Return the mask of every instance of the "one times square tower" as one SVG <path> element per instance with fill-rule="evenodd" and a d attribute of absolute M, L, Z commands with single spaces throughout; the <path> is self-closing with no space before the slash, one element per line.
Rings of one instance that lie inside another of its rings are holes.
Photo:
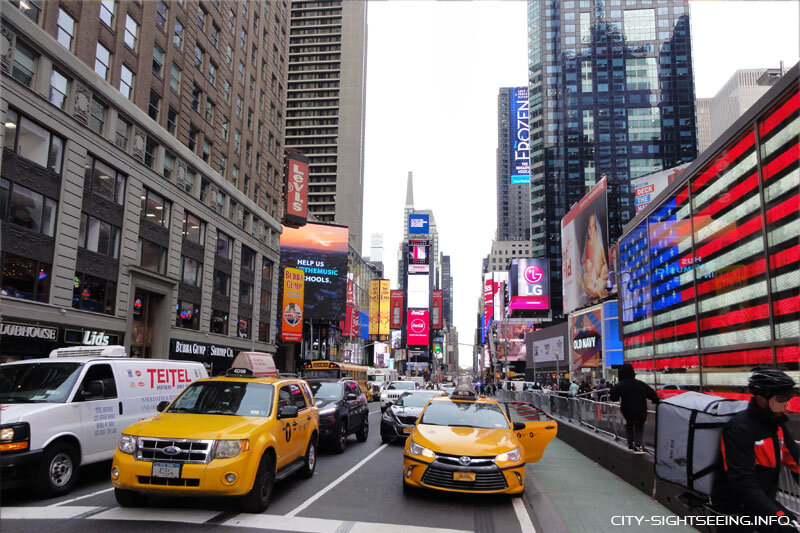
<path fill-rule="evenodd" d="M 528 0 L 528 48 L 531 157 L 531 238 L 533 256 L 550 258 L 552 306 L 555 318 L 562 313 L 561 288 L 561 218 L 604 174 L 608 179 L 608 229 L 610 242 L 615 242 L 634 213 L 630 181 L 645 174 L 673 167 L 697 158 L 694 91 L 688 2 L 684 0 Z"/>

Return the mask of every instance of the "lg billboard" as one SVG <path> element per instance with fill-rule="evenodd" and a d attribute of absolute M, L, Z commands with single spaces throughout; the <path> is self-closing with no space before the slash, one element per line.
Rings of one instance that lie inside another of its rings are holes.
<path fill-rule="evenodd" d="M 522 258 L 520 259 L 512 259 L 509 278 L 510 297 L 509 312 L 517 310 L 548 310 L 550 306 L 549 299 L 549 261 L 544 258 Z"/>

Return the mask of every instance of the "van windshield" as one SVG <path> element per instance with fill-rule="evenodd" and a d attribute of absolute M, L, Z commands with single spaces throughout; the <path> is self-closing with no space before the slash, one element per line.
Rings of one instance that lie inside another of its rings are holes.
<path fill-rule="evenodd" d="M 411 381 L 397 381 L 399 382 L 394 382 L 389 385 L 387 389 L 398 390 L 411 390 L 415 389 L 415 383 Z"/>
<path fill-rule="evenodd" d="M 82 365 L 78 363 L 65 363 L 36 363 L 4 365 L 0 367 L 0 403 L 8 404 L 17 403 L 65 403 L 80 373 Z"/>
<path fill-rule="evenodd" d="M 218 381 L 196 382 L 187 387 L 184 391 L 170 406 L 165 412 L 170 413 L 181 413 L 268 417 L 271 411 L 273 396 L 273 386 L 267 384 Z"/>

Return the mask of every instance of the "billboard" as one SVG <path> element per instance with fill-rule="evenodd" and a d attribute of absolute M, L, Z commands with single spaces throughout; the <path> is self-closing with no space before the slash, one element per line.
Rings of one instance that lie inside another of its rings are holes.
<path fill-rule="evenodd" d="M 483 326 L 484 337 L 487 329 L 491 323 L 493 316 L 494 283 L 491 272 L 488 274 L 484 274 L 484 303 Z"/>
<path fill-rule="evenodd" d="M 548 310 L 550 306 L 549 301 L 549 261 L 545 258 L 516 258 L 511 261 L 509 285 L 509 294 L 510 298 L 509 307 L 509 313 L 518 310 Z"/>
<path fill-rule="evenodd" d="M 408 244 L 407 258 L 408 268 L 408 274 L 429 273 L 430 258 L 429 255 L 429 241 L 423 240 L 410 240 Z"/>
<path fill-rule="evenodd" d="M 631 180 L 631 184 L 634 192 L 634 198 L 635 212 L 637 213 L 641 211 L 661 193 L 690 163 L 686 163 L 669 169 L 663 170 L 642 176 Z"/>
<path fill-rule="evenodd" d="M 281 340 L 287 342 L 302 342 L 304 294 L 304 272 L 296 268 L 284 267 L 282 310 L 281 329 Z"/>
<path fill-rule="evenodd" d="M 608 283 L 609 277 L 607 217 L 607 199 L 606 178 L 603 177 L 561 220 L 563 313 L 569 313 L 578 308 L 585 306 L 594 300 L 609 297 Z"/>
<path fill-rule="evenodd" d="M 399 290 L 392 290 L 390 293 L 390 329 L 396 330 L 401 329 L 402 325 L 403 294 L 403 291 Z"/>
<path fill-rule="evenodd" d="M 534 361 L 537 365 L 550 362 L 555 363 L 556 361 L 561 362 L 565 362 L 564 338 L 561 336 L 558 336 L 532 342 L 532 349 L 533 351 L 530 363 L 531 367 Z"/>
<path fill-rule="evenodd" d="M 570 315 L 571 371 L 575 372 L 581 368 L 601 367 L 602 363 L 602 307 L 597 307 Z"/>
<path fill-rule="evenodd" d="M 429 343 L 429 311 L 426 309 L 422 310 L 414 309 L 408 309 L 407 314 L 407 346 L 427 346 Z"/>
<path fill-rule="evenodd" d="M 359 312 L 359 317 L 358 326 L 360 334 L 361 339 L 366 340 L 369 338 L 369 318 L 367 312 Z"/>
<path fill-rule="evenodd" d="M 379 319 L 378 336 L 380 341 L 388 341 L 390 337 L 390 280 L 386 279 L 381 279 L 379 282 Z"/>
<path fill-rule="evenodd" d="M 435 330 L 442 329 L 443 325 L 442 309 L 443 307 L 443 290 L 434 290 L 432 294 L 432 307 L 431 328 Z"/>
<path fill-rule="evenodd" d="M 377 340 L 379 333 L 380 305 L 380 280 L 376 279 L 372 279 L 370 284 L 369 301 L 369 338 L 372 340 Z"/>
<path fill-rule="evenodd" d="M 429 214 L 409 214 L 408 221 L 408 234 L 429 234 Z"/>
<path fill-rule="evenodd" d="M 410 308 L 429 308 L 429 287 L 430 289 L 429 275 L 426 274 L 422 275 L 411 275 L 407 277 L 408 282 L 407 293 L 408 302 L 407 306 Z"/>
<path fill-rule="evenodd" d="M 604 364 L 607 367 L 623 364 L 623 345 L 620 337 L 618 300 L 608 301 L 602 304 L 603 312 L 603 342 Z"/>
<path fill-rule="evenodd" d="M 309 158 L 302 154 L 297 152 L 288 152 L 286 158 L 285 177 L 286 181 L 285 190 L 286 190 L 284 224 L 288 226 L 297 228 L 305 225 L 307 221 L 307 212 L 308 206 L 307 193 L 309 178 Z"/>
<path fill-rule="evenodd" d="M 303 270 L 305 274 L 305 287 L 304 318 L 309 319 L 340 321 L 345 319 L 346 286 L 348 263 L 348 228 L 344 226 L 330 225 L 314 223 L 308 223 L 301 228 L 296 229 L 284 226 L 280 240 L 282 265 Z"/>
<path fill-rule="evenodd" d="M 498 360 L 511 361 L 526 361 L 526 351 L 525 336 L 533 331 L 535 325 L 531 322 L 512 322 L 502 321 L 497 323 L 498 341 Z"/>
<path fill-rule="evenodd" d="M 357 308 L 347 304 L 346 309 L 346 316 L 342 333 L 346 337 L 358 337 L 360 332 L 359 318 L 360 314 Z"/>
<path fill-rule="evenodd" d="M 529 160 L 529 107 L 527 87 L 511 89 L 509 95 L 510 100 L 509 105 L 509 136 L 511 160 L 511 174 L 510 179 L 512 184 L 522 184 L 530 182 Z"/>
<path fill-rule="evenodd" d="M 493 305 L 493 316 L 495 321 L 502 321 L 506 316 L 506 291 L 508 284 L 508 272 L 504 271 L 497 271 L 493 273 L 494 290 Z"/>

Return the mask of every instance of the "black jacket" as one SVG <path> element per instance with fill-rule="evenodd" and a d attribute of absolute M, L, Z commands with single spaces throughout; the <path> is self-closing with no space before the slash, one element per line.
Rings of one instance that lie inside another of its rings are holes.
<path fill-rule="evenodd" d="M 776 503 L 775 498 L 778 486 L 780 467 L 783 462 L 796 477 L 799 472 L 800 450 L 793 437 L 786 428 L 786 416 L 775 417 L 757 405 L 753 398 L 747 409 L 739 413 L 728 422 L 721 434 L 722 470 L 715 477 L 712 492 L 712 504 L 725 512 L 761 516 L 775 515 L 784 509 Z"/>
<path fill-rule="evenodd" d="M 619 370 L 619 375 L 620 381 L 612 389 L 610 395 L 610 401 L 616 401 L 621 400 L 621 411 L 625 420 L 645 420 L 647 415 L 647 399 L 649 399 L 654 403 L 658 403 L 659 399 L 655 391 L 648 385 L 642 381 L 635 379 L 635 372 L 631 364 L 624 364 Z"/>

